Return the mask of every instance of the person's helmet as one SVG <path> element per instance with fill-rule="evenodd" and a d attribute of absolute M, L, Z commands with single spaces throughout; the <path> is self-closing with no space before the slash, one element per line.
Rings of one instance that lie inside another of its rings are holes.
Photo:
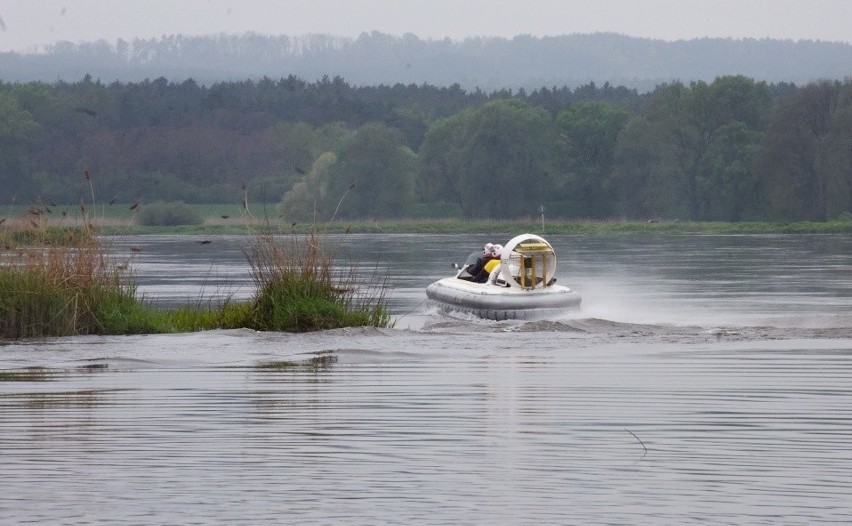
<path fill-rule="evenodd" d="M 497 258 L 501 257 L 503 246 L 499 244 L 493 244 L 491 248 L 491 255 L 496 258 Z"/>
<path fill-rule="evenodd" d="M 490 255 L 492 254 L 494 245 L 493 244 L 489 242 L 484 245 L 483 252 L 485 256 Z"/>

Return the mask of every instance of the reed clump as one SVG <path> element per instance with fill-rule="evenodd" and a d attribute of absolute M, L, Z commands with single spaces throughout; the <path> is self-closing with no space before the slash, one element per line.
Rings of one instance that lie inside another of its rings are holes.
<path fill-rule="evenodd" d="M 0 337 L 13 339 L 46 336 L 64 336 L 82 334 L 124 334 L 162 331 L 163 319 L 156 313 L 144 307 L 137 299 L 135 286 L 123 278 L 121 269 L 108 256 L 104 248 L 93 239 L 74 245 L 45 245 L 16 250 L 13 254 L 3 254 L 5 260 L 0 268 Z"/>
<path fill-rule="evenodd" d="M 385 303 L 386 282 L 378 278 L 376 273 L 366 280 L 362 280 L 354 264 L 343 270 L 335 270 L 332 254 L 321 244 L 321 236 L 314 232 L 301 236 L 288 237 L 283 243 L 277 243 L 272 235 L 259 235 L 246 252 L 257 291 L 251 303 L 250 328 L 261 330 L 299 332 L 330 329 L 351 326 L 364 326 L 385 327 L 390 325 L 390 314 Z"/>

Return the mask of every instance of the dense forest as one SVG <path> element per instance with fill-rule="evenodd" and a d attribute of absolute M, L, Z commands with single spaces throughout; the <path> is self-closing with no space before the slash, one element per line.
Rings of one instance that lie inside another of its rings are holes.
<path fill-rule="evenodd" d="M 484 91 L 424 84 L 356 86 L 337 76 L 310 82 L 294 77 L 199 84 L 192 80 L 174 82 L 164 79 L 105 84 L 88 76 L 77 82 L 0 83 L 0 197 L 5 202 L 76 203 L 94 193 L 101 202 L 171 201 L 228 203 L 247 199 L 277 204 L 280 215 L 295 221 L 374 217 L 515 217 L 537 215 L 543 207 L 549 217 L 720 220 L 825 220 L 852 215 L 852 81 L 821 81 L 800 85 L 761 82 L 745 76 L 722 76 L 710 82 L 665 82 L 649 92 L 592 83 L 577 87 Z"/>
<path fill-rule="evenodd" d="M 706 38 L 671 42 L 610 33 L 578 34 L 543 37 L 520 35 L 510 39 L 495 37 L 472 37 L 460 40 L 425 40 L 411 34 L 396 36 L 372 31 L 354 38 L 317 34 L 298 36 L 270 36 L 257 34 L 198 36 L 171 35 L 158 38 L 75 43 L 61 42 L 37 50 L 0 53 L 0 70 L 3 80 L 14 82 L 43 81 L 77 81 L 87 73 L 102 81 L 138 82 L 163 76 L 175 82 L 191 78 L 204 85 L 227 80 L 259 80 L 265 76 L 276 78 L 292 75 L 311 81 L 338 75 L 355 85 L 429 84 L 443 87 L 458 84 L 465 90 L 536 89 L 542 86 L 566 86 L 574 88 L 593 82 L 623 85 L 646 93 L 658 85 L 676 80 L 702 80 L 709 83 L 719 75 L 739 74 L 772 83 L 791 82 L 800 85 L 823 78 L 841 79 L 851 74 L 852 44 L 804 40 Z"/>

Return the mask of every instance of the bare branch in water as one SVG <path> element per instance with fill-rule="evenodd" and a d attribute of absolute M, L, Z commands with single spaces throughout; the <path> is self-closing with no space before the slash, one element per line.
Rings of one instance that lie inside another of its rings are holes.
<path fill-rule="evenodd" d="M 625 430 L 626 431 L 632 435 L 642 446 L 644 450 L 643 456 L 648 454 L 648 450 L 647 448 L 641 439 L 634 433 L 628 429 L 626 427 Z"/>

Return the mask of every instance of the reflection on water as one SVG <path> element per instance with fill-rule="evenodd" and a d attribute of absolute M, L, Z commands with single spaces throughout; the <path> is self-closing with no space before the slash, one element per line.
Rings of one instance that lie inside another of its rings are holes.
<path fill-rule="evenodd" d="M 424 284 L 447 274 L 453 256 L 463 257 L 479 241 L 471 236 L 373 236 L 359 239 L 364 255 L 384 263 L 395 289 L 391 298 L 398 323 L 395 329 L 349 329 L 298 335 L 239 330 L 163 336 L 79 337 L 8 343 L 0 348 L 0 379 L 0 455 L 3 467 L 0 524 L 788 524 L 847 523 L 852 517 L 852 309 L 852 240 L 847 237 L 705 237 L 621 239 L 549 238 L 561 256 L 560 279 L 584 294 L 583 312 L 571 318 L 530 322 L 492 322 L 440 316 L 423 299 Z M 251 294 L 236 237 L 212 240 L 232 247 L 174 263 L 168 255 L 177 243 L 198 251 L 193 241 L 136 237 L 115 244 L 141 247 L 138 275 L 143 287 L 166 302 L 199 297 L 204 275 L 227 275 L 235 289 Z M 349 237 L 340 239 L 341 250 L 354 250 Z"/>

